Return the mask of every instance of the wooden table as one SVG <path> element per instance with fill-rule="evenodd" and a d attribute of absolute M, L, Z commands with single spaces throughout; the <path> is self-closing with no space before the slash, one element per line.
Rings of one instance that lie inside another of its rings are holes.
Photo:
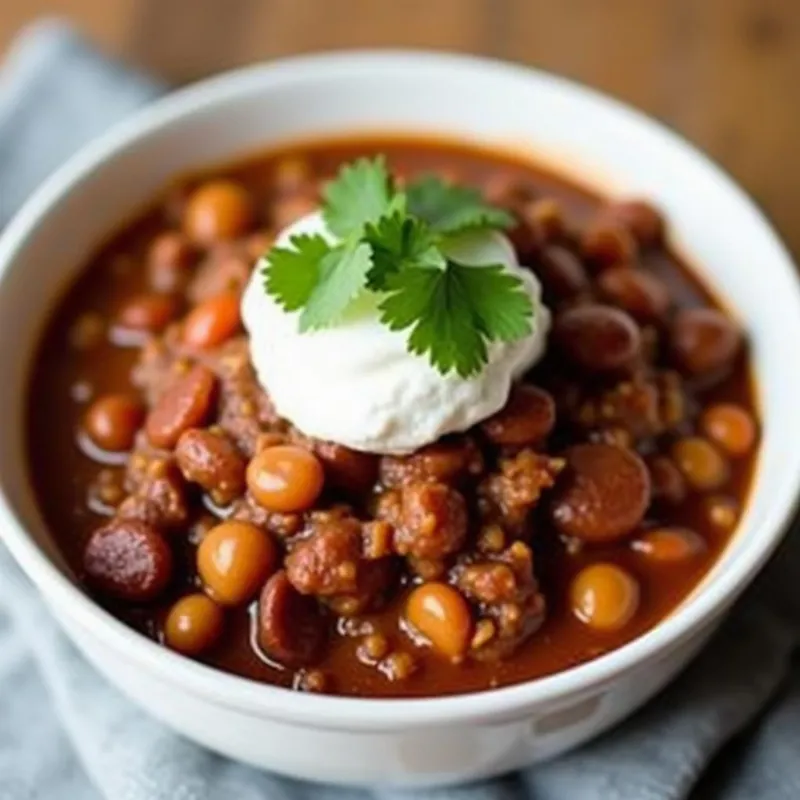
<path fill-rule="evenodd" d="M 795 223 L 795 206 L 800 188 L 800 103 L 800 2 L 796 0 L 0 0 L 0 51 L 23 24 L 47 12 L 68 16 L 105 49 L 178 83 L 234 66 L 291 53 L 334 48 L 376 46 L 420 46 L 486 54 L 533 64 L 579 80 L 626 100 L 668 123 L 710 153 L 737 177 L 766 209 L 796 253 L 800 254 L 800 225 Z"/>

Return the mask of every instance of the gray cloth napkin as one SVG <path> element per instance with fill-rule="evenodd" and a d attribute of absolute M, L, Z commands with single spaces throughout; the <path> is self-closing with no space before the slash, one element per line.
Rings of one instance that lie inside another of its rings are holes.
<path fill-rule="evenodd" d="M 730 800 L 797 800 L 800 796 L 800 670 L 791 663 L 800 630 L 800 598 L 793 590 L 792 571 L 800 567 L 800 542 L 794 537 L 696 662 L 669 689 L 636 716 L 606 736 L 576 752 L 505 779 L 459 789 L 411 793 L 377 789 L 372 792 L 343 791 L 277 778 L 220 758 L 184 740 L 140 712 L 91 669 L 54 624 L 34 589 L 0 545 L 0 800 L 98 800 L 292 800 L 354 797 L 489 800 L 529 797 L 538 800 L 658 800 L 696 797 Z M 0 226 L 41 179 L 82 143 L 162 91 L 157 84 L 99 56 L 65 25 L 46 21 L 21 35 L 0 72 Z"/>

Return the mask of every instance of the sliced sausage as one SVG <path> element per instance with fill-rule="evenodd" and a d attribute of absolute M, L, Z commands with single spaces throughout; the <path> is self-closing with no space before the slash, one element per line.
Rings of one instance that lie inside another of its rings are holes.
<path fill-rule="evenodd" d="M 173 565 L 172 553 L 166 541 L 156 528 L 137 520 L 116 519 L 93 532 L 83 553 L 83 567 L 90 582 L 99 590 L 113 597 L 132 602 L 145 602 L 156 598 L 165 588 L 171 577 Z"/>
<path fill-rule="evenodd" d="M 327 637 L 327 625 L 316 600 L 311 597 L 302 595 L 293 587 L 284 571 L 279 571 L 268 580 L 259 597 L 257 642 L 268 657 L 289 667 L 299 667 L 312 663 L 319 657 Z"/>
<path fill-rule="evenodd" d="M 550 510 L 553 523 L 562 534 L 589 542 L 610 542 L 626 536 L 642 521 L 650 500 L 650 479 L 648 471 L 642 459 L 632 451 L 612 444 L 599 443 L 575 445 L 565 452 L 568 468 L 565 478 L 556 488 Z"/>
<path fill-rule="evenodd" d="M 182 434 L 188 429 L 201 426 L 210 416 L 217 383 L 214 375 L 208 368 L 199 365 L 194 367 L 184 376 L 167 389 L 150 412 L 144 425 L 149 439 L 154 446 L 169 449 L 173 448 Z"/>

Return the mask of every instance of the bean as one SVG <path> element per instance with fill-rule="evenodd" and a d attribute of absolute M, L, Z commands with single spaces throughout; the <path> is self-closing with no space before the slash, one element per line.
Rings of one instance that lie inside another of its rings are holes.
<path fill-rule="evenodd" d="M 372 454 L 356 451 L 332 442 L 315 441 L 312 445 L 314 454 L 319 458 L 323 465 L 326 481 L 335 487 L 351 495 L 361 495 L 369 491 L 376 481 L 378 472 L 378 457 Z"/>
<path fill-rule="evenodd" d="M 224 616 L 221 608 L 207 596 L 199 592 L 181 598 L 173 605 L 168 614 L 164 626 L 164 639 L 167 646 L 186 655 L 197 655 L 210 649 L 218 640 L 223 632 Z"/>
<path fill-rule="evenodd" d="M 505 407 L 483 423 L 482 428 L 486 436 L 496 444 L 510 446 L 521 446 L 539 443 L 547 437 L 555 425 L 556 417 L 555 402 L 550 394 L 536 386 L 523 384 L 514 388 Z"/>
<path fill-rule="evenodd" d="M 176 317 L 179 309 L 173 296 L 154 293 L 138 295 L 126 303 L 120 310 L 116 319 L 116 324 L 123 328 L 131 330 L 152 333 L 162 332 Z"/>
<path fill-rule="evenodd" d="M 695 532 L 685 528 L 665 527 L 647 531 L 631 543 L 632 548 L 648 560 L 659 563 L 682 563 L 693 559 L 706 549 L 705 541 Z"/>
<path fill-rule="evenodd" d="M 197 549 L 197 569 L 203 583 L 212 598 L 221 605 L 228 606 L 242 605 L 254 597 L 264 582 L 275 569 L 278 562 L 276 547 L 267 533 L 251 523 L 236 521 L 226 521 L 218 525 L 207 533 Z"/>
<path fill-rule="evenodd" d="M 405 620 L 416 633 L 420 636 L 435 650 L 450 659 L 457 660 L 462 658 L 468 647 L 472 636 L 473 622 L 469 607 L 463 596 L 453 587 L 445 583 L 431 582 L 420 585 L 411 592 L 405 605 Z"/>
<path fill-rule="evenodd" d="M 663 242 L 665 223 L 660 211 L 647 201 L 639 199 L 630 199 L 610 203 L 601 210 L 601 217 L 621 224 L 630 231 L 640 246 L 644 248 L 656 247 Z"/>
<path fill-rule="evenodd" d="M 606 632 L 617 631 L 626 626 L 634 617 L 639 607 L 640 595 L 639 583 L 628 572 L 613 564 L 607 563 L 598 563 L 584 568 L 573 580 L 570 589 L 570 602 L 573 613 L 581 622 L 594 629 Z"/>
<path fill-rule="evenodd" d="M 244 492 L 245 484 L 245 462 L 231 441 L 224 435 L 207 430 L 192 428 L 181 434 L 176 446 L 176 458 L 178 465 L 186 480 L 198 484 L 211 495 L 213 500 L 219 505 L 227 505 Z"/>
<path fill-rule="evenodd" d="M 548 300 L 553 301 L 565 300 L 576 296 L 588 291 L 590 284 L 589 278 L 585 269 L 579 258 L 571 251 L 561 245 L 550 245 L 543 248 L 539 257 L 534 263 L 532 268 L 542 282 L 545 295 Z"/>
<path fill-rule="evenodd" d="M 634 263 L 639 252 L 635 238 L 626 226 L 613 220 L 605 219 L 601 217 L 596 218 L 583 232 L 580 241 L 582 256 L 597 269 Z"/>
<path fill-rule="evenodd" d="M 211 414 L 217 383 L 215 376 L 208 368 L 199 365 L 194 367 L 183 377 L 178 380 L 163 393 L 149 413 L 144 426 L 149 439 L 154 446 L 169 449 L 175 446 L 182 433 L 188 429 L 201 426 Z"/>
<path fill-rule="evenodd" d="M 239 184 L 232 181 L 219 179 L 201 184 L 190 196 L 184 209 L 183 228 L 191 240 L 206 246 L 221 241 L 238 238 L 249 231 L 255 220 L 255 211 L 252 199 L 248 191 Z"/>
<path fill-rule="evenodd" d="M 648 471 L 642 459 L 633 451 L 611 444 L 598 443 L 574 445 L 565 452 L 568 467 L 565 478 L 556 485 L 550 509 L 553 522 L 561 534 L 589 542 L 603 543 L 623 538 L 642 521 L 650 500 L 650 480 Z"/>
<path fill-rule="evenodd" d="M 623 309 L 639 322 L 644 323 L 658 322 L 664 318 L 670 308 L 671 300 L 669 291 L 663 282 L 655 276 L 640 269 L 633 269 L 626 267 L 613 267 L 601 273 L 597 280 L 597 286 L 602 296 L 609 302 Z"/>
<path fill-rule="evenodd" d="M 209 298 L 195 307 L 185 318 L 183 332 L 183 340 L 190 347 L 198 349 L 209 349 L 217 346 L 233 336 L 239 329 L 241 324 L 240 313 L 240 302 L 237 294 L 230 292 L 226 292 Z"/>
<path fill-rule="evenodd" d="M 686 499 L 687 491 L 686 482 L 681 472 L 672 460 L 668 457 L 659 455 L 648 459 L 647 463 L 651 481 L 651 498 L 654 503 L 663 504 L 667 506 L 673 506 L 681 504 Z"/>
<path fill-rule="evenodd" d="M 103 593 L 130 602 L 146 602 L 154 599 L 165 589 L 171 578 L 173 566 L 172 553 L 166 541 L 156 528 L 136 520 L 114 519 L 106 525 L 96 530 L 90 537 L 83 553 L 83 566 L 89 581 Z"/>
<path fill-rule="evenodd" d="M 126 394 L 108 394 L 96 399 L 89 408 L 84 420 L 84 429 L 92 441 L 101 449 L 113 452 L 129 451 L 133 445 L 136 434 L 144 419 L 145 412 L 141 402 L 136 398 Z"/>
<path fill-rule="evenodd" d="M 671 328 L 670 343 L 671 354 L 676 366 L 689 376 L 704 376 L 727 371 L 731 366 L 742 345 L 742 337 L 737 327 L 719 311 L 709 308 L 694 308 L 680 310 L 676 315 Z"/>
<path fill-rule="evenodd" d="M 557 315 L 553 332 L 554 340 L 566 357 L 578 367 L 589 373 L 615 371 L 630 365 L 641 351 L 641 334 L 638 326 L 628 314 L 611 306 L 593 304 L 570 308 Z"/>
<path fill-rule="evenodd" d="M 691 487 L 699 491 L 708 491 L 718 489 L 727 481 L 730 472 L 728 464 L 725 459 L 713 445 L 705 439 L 694 436 L 680 439 L 672 446 L 672 457 Z"/>
<path fill-rule="evenodd" d="M 324 471 L 319 459 L 306 449 L 292 445 L 279 445 L 265 448 L 254 456 L 247 467 L 246 479 L 248 487 L 257 502 L 267 510 L 286 513 L 305 510 L 313 505 L 322 490 L 324 483 Z"/>
<path fill-rule="evenodd" d="M 756 426 L 752 415 L 745 409 L 740 406 L 730 403 L 720 403 L 706 409 L 702 416 L 701 426 L 706 436 L 732 457 L 742 457 L 751 451 L 754 445 L 756 437 Z"/>
<path fill-rule="evenodd" d="M 152 289 L 157 292 L 167 294 L 173 294 L 183 292 L 191 276 L 191 272 L 195 262 L 196 254 L 188 239 L 181 233 L 177 231 L 167 231 L 157 236 L 150 245 L 147 256 L 147 268 L 149 283 Z"/>
<path fill-rule="evenodd" d="M 301 595 L 290 583 L 284 571 L 278 571 L 268 580 L 261 593 L 259 603 L 257 636 L 258 644 L 267 656 L 288 667 L 300 667 L 314 662 L 320 655 L 327 637 L 327 624 L 316 601 L 311 597 Z"/>

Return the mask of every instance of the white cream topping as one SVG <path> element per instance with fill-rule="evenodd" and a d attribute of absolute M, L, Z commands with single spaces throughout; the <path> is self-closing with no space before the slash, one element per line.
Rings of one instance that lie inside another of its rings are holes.
<path fill-rule="evenodd" d="M 423 356 L 413 355 L 405 349 L 409 330 L 393 332 L 380 323 L 376 309 L 379 298 L 365 290 L 351 305 L 341 322 L 333 327 L 306 333 L 298 332 L 299 312 L 287 313 L 266 293 L 261 268 L 255 269 L 242 299 L 242 318 L 250 338 L 251 358 L 261 385 L 269 393 L 278 413 L 307 435 L 358 450 L 386 454 L 407 454 L 447 434 L 462 431 L 489 417 L 505 405 L 513 380 L 519 377 L 543 356 L 551 317 L 541 300 L 541 287 L 533 273 L 519 266 L 512 245 L 504 235 L 495 231 L 465 234 L 446 248 L 446 254 L 466 265 L 503 264 L 510 274 L 520 277 L 535 309 L 530 335 L 512 343 L 491 343 L 488 363 L 480 373 L 465 380 L 454 373 L 443 376 Z M 290 238 L 298 234 L 320 234 L 333 241 L 320 213 L 315 211 L 282 231 L 275 244 L 290 247 Z"/>

